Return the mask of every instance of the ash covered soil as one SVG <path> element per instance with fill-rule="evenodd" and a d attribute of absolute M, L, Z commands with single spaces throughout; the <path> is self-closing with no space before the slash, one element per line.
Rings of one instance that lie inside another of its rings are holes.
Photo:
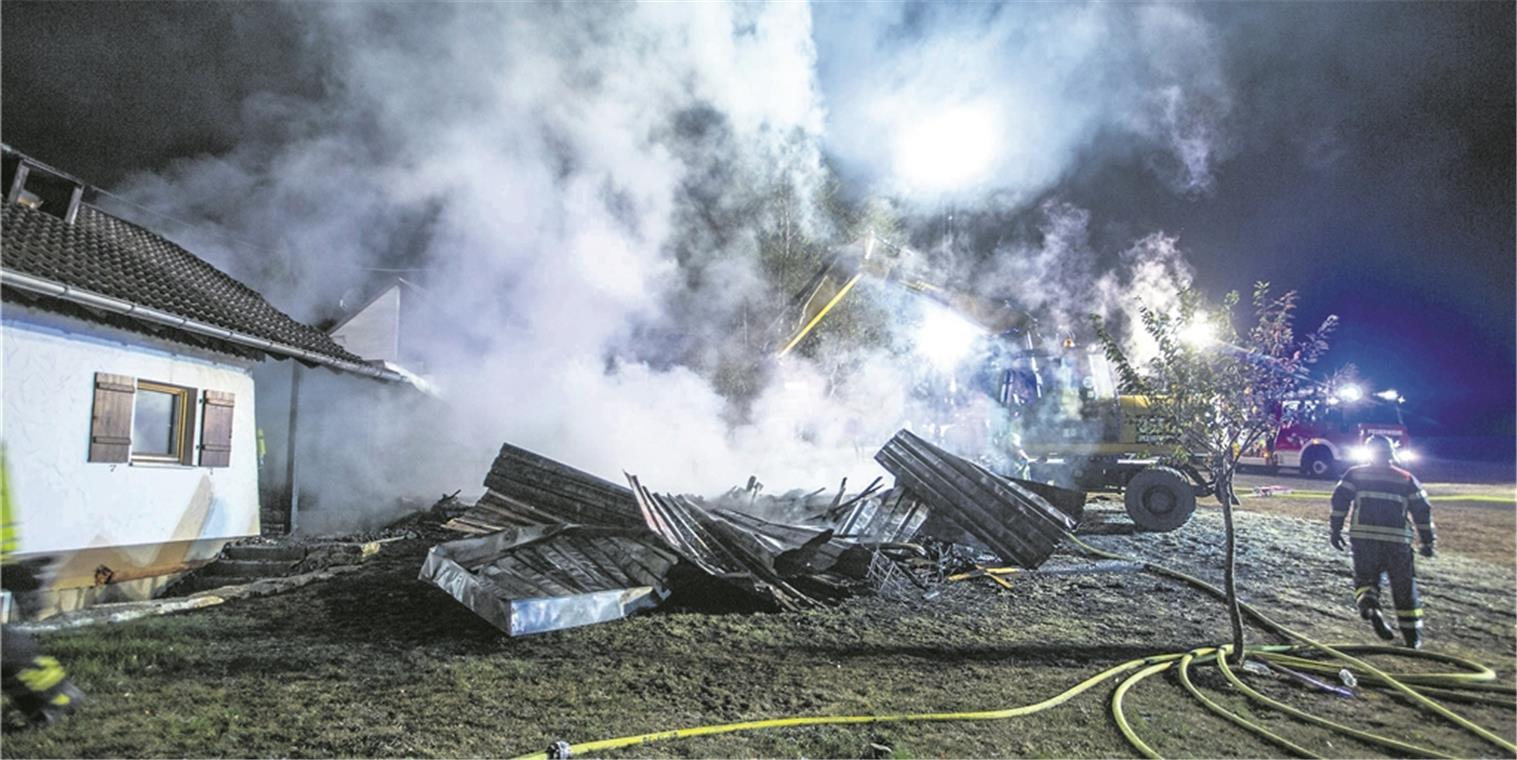
<path fill-rule="evenodd" d="M 1229 636 L 1218 601 L 1178 582 L 1140 573 L 1014 577 L 1009 592 L 981 579 L 945 585 L 938 598 L 859 599 L 837 608 L 792 614 L 699 611 L 692 604 L 623 621 L 520 639 L 508 639 L 415 575 L 428 546 L 453 534 L 427 529 L 420 538 L 394 543 L 361 570 L 277 596 L 237 601 L 199 611 L 45 637 L 44 646 L 63 660 L 93 701 L 67 723 L 45 731 L 4 734 L 5 756 L 496 756 L 543 750 L 554 740 L 577 742 L 720 722 L 800 715 L 986 710 L 1032 703 L 1053 696 L 1104 668 L 1133 658 L 1223 642 Z M 1113 680 L 1046 712 L 1009 720 L 789 728 L 660 742 L 611 754 L 666 756 L 862 757 L 888 749 L 895 756 L 1132 756 L 1108 713 Z M 1379 643 L 1352 611 L 1348 556 L 1326 549 L 1323 522 L 1256 512 L 1239 514 L 1241 595 L 1287 625 L 1333 643 Z M 1510 684 L 1517 659 L 1514 565 L 1449 553 L 1420 561 L 1430 650 L 1484 661 Z M 1138 733 L 1167 756 L 1279 756 L 1279 750 L 1207 713 L 1166 673 L 1146 681 L 1127 697 L 1128 713 Z M 1357 700 L 1326 696 L 1262 676 L 1245 675 L 1257 689 L 1320 715 L 1460 756 L 1491 756 L 1500 750 L 1396 699 L 1368 690 Z M 1131 534 L 1117 504 L 1091 505 L 1092 545 L 1155 560 L 1214 581 L 1221 579 L 1221 512 L 1205 508 L 1175 534 Z M 1193 676 L 1211 696 L 1326 756 L 1377 756 L 1379 749 L 1250 705 L 1209 667 Z M 1517 731 L 1510 708 L 1462 703 L 1455 709 L 1511 739 Z M 1426 669 L 1426 663 L 1381 659 L 1390 668 Z M 1272 641 L 1254 629 L 1251 642 Z"/>

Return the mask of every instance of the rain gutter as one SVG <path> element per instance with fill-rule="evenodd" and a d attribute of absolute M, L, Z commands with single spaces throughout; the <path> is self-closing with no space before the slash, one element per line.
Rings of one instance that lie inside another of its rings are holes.
<path fill-rule="evenodd" d="M 0 285 L 60 299 L 92 308 L 124 315 L 147 322 L 163 325 L 243 346 L 389 382 L 407 383 L 409 379 L 398 373 L 366 364 L 332 357 L 295 346 L 224 328 L 109 296 L 5 269 L 0 269 Z"/>

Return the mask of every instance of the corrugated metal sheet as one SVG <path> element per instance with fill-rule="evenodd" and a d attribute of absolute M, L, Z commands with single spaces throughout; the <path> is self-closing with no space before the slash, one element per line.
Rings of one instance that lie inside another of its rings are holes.
<path fill-rule="evenodd" d="M 665 580 L 678 557 L 658 538 L 642 530 L 558 525 L 509 528 L 487 535 L 449 542 L 432 547 L 421 569 L 419 578 L 440 588 L 493 625 L 514 637 L 620 619 L 638 610 L 653 608 L 669 595 Z"/>
<path fill-rule="evenodd" d="M 914 539 L 929 515 L 929 507 L 904 489 L 896 488 L 887 491 L 882 495 L 859 500 L 838 520 L 837 535 L 842 539 L 868 543 L 899 543 L 908 542 Z"/>
<path fill-rule="evenodd" d="M 994 553 L 1025 568 L 1035 568 L 1050 556 L 1066 532 L 1075 528 L 1075 521 L 1037 494 L 970 461 L 940 449 L 908 431 L 902 429 L 877 453 L 876 460 L 897 478 L 897 488 L 903 488 L 930 506 L 935 516 L 941 516 L 983 542 Z"/>
<path fill-rule="evenodd" d="M 705 572 L 742 588 L 750 593 L 770 601 L 781 609 L 792 610 L 815 606 L 818 601 L 795 587 L 779 574 L 775 569 L 776 541 L 771 537 L 763 537 L 714 515 L 685 497 L 655 494 L 640 484 L 635 476 L 629 475 L 628 479 L 648 528 L 661 537 L 682 557 Z M 831 530 L 813 533 L 812 540 L 824 535 L 823 542 L 831 538 Z"/>
<path fill-rule="evenodd" d="M 444 526 L 467 533 L 489 533 L 506 527 L 566 523 L 632 528 L 641 528 L 644 522 L 630 490 L 519 447 L 505 443 L 484 481 L 487 491 L 473 507 Z"/>

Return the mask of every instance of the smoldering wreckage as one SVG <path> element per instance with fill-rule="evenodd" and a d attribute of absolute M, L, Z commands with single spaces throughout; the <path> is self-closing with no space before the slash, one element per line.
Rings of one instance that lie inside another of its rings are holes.
<path fill-rule="evenodd" d="M 902 429 L 874 457 L 895 480 L 887 489 L 879 479 L 850 495 L 845 479 L 838 489 L 770 496 L 756 480 L 714 499 L 660 493 L 630 473 L 623 487 L 507 443 L 485 479 L 486 491 L 476 504 L 444 525 L 471 536 L 432 547 L 422 566 L 419 578 L 438 587 L 500 630 L 518 636 L 611 621 L 658 606 L 682 589 L 716 602 L 788 611 L 836 603 L 856 595 L 916 593 L 931 598 L 934 583 L 982 576 L 1004 585 L 1007 572 L 1037 571 L 1081 518 L 1085 493 L 998 475 Z"/>

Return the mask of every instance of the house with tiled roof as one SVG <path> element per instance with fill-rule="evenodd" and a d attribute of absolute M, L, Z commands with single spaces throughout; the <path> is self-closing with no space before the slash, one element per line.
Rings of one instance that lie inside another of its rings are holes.
<path fill-rule="evenodd" d="M 228 541 L 260 534 L 259 441 L 254 368 L 275 359 L 383 381 L 404 382 L 402 374 L 350 352 L 324 332 L 290 317 L 259 294 L 167 238 L 102 210 L 92 203 L 93 187 L 5 145 L 0 183 L 4 196 L 0 233 L 0 337 L 3 341 L 3 429 L 8 494 L 19 523 L 19 557 L 50 557 L 53 601 L 58 608 L 151 595 L 173 577 L 215 558 Z"/>

